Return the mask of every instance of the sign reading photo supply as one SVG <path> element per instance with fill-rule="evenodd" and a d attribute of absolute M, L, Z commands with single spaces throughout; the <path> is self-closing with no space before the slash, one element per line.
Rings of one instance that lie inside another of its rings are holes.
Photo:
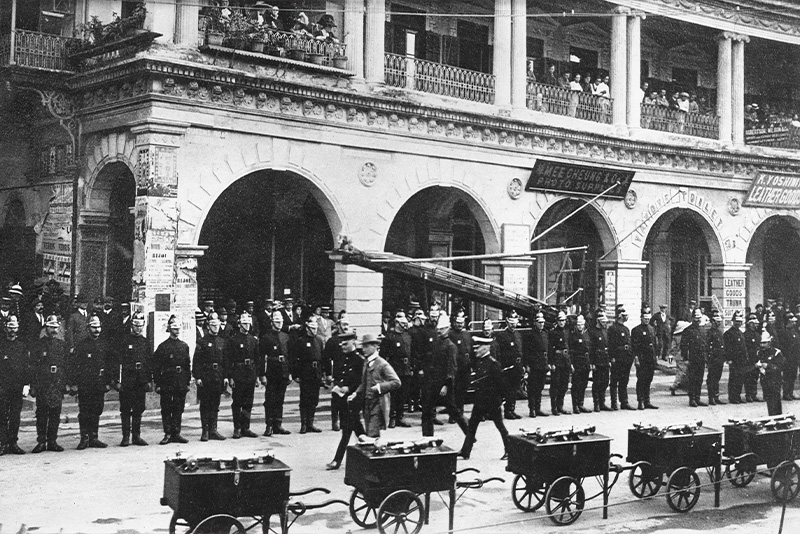
<path fill-rule="evenodd" d="M 538 159 L 535 163 L 526 186 L 526 191 L 547 191 L 583 195 L 596 196 L 615 184 L 619 184 L 604 195 L 607 197 L 624 199 L 636 172 L 625 170 L 579 165 Z"/>
<path fill-rule="evenodd" d="M 760 172 L 752 184 L 742 204 L 747 207 L 780 208 L 793 209 L 800 208 L 800 176 L 787 173 L 771 172 Z"/>

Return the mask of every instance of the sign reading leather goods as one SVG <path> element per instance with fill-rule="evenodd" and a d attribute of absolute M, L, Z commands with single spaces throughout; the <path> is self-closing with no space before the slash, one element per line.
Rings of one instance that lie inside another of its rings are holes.
<path fill-rule="evenodd" d="M 800 208 L 800 176 L 791 174 L 785 174 L 774 172 L 760 172 L 753 182 L 743 203 L 746 207 L 783 208 L 795 209 Z"/>
<path fill-rule="evenodd" d="M 526 186 L 526 191 L 546 191 L 596 196 L 615 184 L 619 184 L 604 195 L 611 198 L 624 199 L 636 172 L 625 170 L 580 165 L 537 159 Z"/>

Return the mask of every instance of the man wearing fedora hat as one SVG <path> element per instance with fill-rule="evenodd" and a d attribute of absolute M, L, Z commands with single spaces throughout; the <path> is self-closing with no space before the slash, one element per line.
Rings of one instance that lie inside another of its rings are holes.
<path fill-rule="evenodd" d="M 365 334 L 361 341 L 363 354 L 365 358 L 361 383 L 357 390 L 348 397 L 348 401 L 353 402 L 358 394 L 363 397 L 363 414 L 365 423 L 366 433 L 369 437 L 376 438 L 380 436 L 380 430 L 386 428 L 389 418 L 391 403 L 391 392 L 399 389 L 401 382 L 395 371 L 388 362 L 379 356 L 379 348 L 382 338 L 373 334 Z"/>
<path fill-rule="evenodd" d="M 181 435 L 182 415 L 184 410 L 185 400 L 191 379 L 191 364 L 188 345 L 179 338 L 181 330 L 181 323 L 177 316 L 173 315 L 169 317 L 167 329 L 169 337 L 158 346 L 153 356 L 153 374 L 156 387 L 156 393 L 160 394 L 161 413 L 164 437 L 160 442 L 161 446 L 171 442 L 184 444 L 189 442 Z"/>
<path fill-rule="evenodd" d="M 56 441 L 58 434 L 63 397 L 66 390 L 67 380 L 66 364 L 67 350 L 65 342 L 57 337 L 59 326 L 58 318 L 54 315 L 49 315 L 45 323 L 46 336 L 42 338 L 32 346 L 31 351 L 32 372 L 31 395 L 36 398 L 36 410 L 37 444 L 31 452 L 38 453 L 45 451 L 61 452 L 65 450 Z"/>
<path fill-rule="evenodd" d="M 65 335 L 65 340 L 69 351 L 72 351 L 77 344 L 88 337 L 88 324 L 89 315 L 87 310 L 88 304 L 88 298 L 82 294 L 78 294 L 75 298 L 77 308 L 70 316 L 68 320 Z"/>
<path fill-rule="evenodd" d="M 131 445 L 144 446 L 148 445 L 141 437 L 141 421 L 146 403 L 146 393 L 152 389 L 153 376 L 151 369 L 152 352 L 148 340 L 143 335 L 145 324 L 144 314 L 137 312 L 131 318 L 131 324 L 130 331 L 124 335 L 116 355 L 117 359 L 114 366 L 114 387 L 119 393 L 119 405 L 122 428 L 122 439 L 120 446 L 125 447 Z"/>
<path fill-rule="evenodd" d="M 4 335 L 0 343 L 0 455 L 6 454 L 24 454 L 23 450 L 17 445 L 20 422 L 20 416 L 23 404 L 23 393 L 25 385 L 29 383 L 29 353 L 25 343 L 19 338 L 19 323 L 16 316 L 10 316 L 6 322 Z"/>
<path fill-rule="evenodd" d="M 95 314 L 88 321 L 89 336 L 77 344 L 70 358 L 69 373 L 68 379 L 71 391 L 76 392 L 78 396 L 80 440 L 77 450 L 83 450 L 88 447 L 104 449 L 107 445 L 98 439 L 99 425 L 99 420 L 104 408 L 104 395 L 110 388 L 111 377 L 109 361 L 109 347 L 102 333 L 101 319 Z"/>

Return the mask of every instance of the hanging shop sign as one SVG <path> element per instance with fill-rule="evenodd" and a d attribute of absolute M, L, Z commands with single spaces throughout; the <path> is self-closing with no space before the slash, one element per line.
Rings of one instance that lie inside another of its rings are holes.
<path fill-rule="evenodd" d="M 747 207 L 794 209 L 800 208 L 800 175 L 770 171 L 761 171 L 753 182 L 742 204 Z"/>
<path fill-rule="evenodd" d="M 634 171 L 601 167 L 596 167 L 538 159 L 537 158 L 526 186 L 526 191 L 543 191 L 565 193 L 573 195 L 583 195 L 596 196 L 615 184 L 619 184 L 603 196 L 623 200 L 624 199 L 635 175 Z"/>

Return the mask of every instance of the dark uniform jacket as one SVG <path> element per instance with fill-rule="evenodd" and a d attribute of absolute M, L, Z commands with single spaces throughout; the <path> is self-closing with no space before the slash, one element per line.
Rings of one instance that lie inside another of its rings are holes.
<path fill-rule="evenodd" d="M 796 366 L 799 356 L 800 358 L 800 336 L 796 327 L 788 326 L 780 330 L 781 339 L 780 342 L 780 349 L 784 356 L 785 360 Z"/>
<path fill-rule="evenodd" d="M 708 347 L 706 337 L 699 325 L 693 323 L 683 331 L 680 347 L 682 354 L 684 360 L 694 364 L 705 364 L 708 352 Z"/>
<path fill-rule="evenodd" d="M 101 322 L 102 330 L 102 335 L 105 336 L 106 341 L 109 345 L 109 350 L 113 352 L 118 346 L 124 334 L 124 326 L 120 314 L 113 310 L 107 313 L 103 310 L 100 310 L 97 315 Z"/>
<path fill-rule="evenodd" d="M 42 402 L 51 407 L 56 407 L 60 405 L 68 378 L 66 366 L 67 347 L 64 341 L 57 338 L 43 337 L 31 347 L 31 386 L 37 397 L 37 403 Z"/>
<path fill-rule="evenodd" d="M 121 391 L 129 392 L 147 390 L 153 380 L 152 366 L 152 353 L 148 340 L 143 336 L 130 332 L 123 337 L 116 354 L 116 360 L 113 379 L 121 386 Z"/>
<path fill-rule="evenodd" d="M 655 342 L 655 332 L 652 326 L 640 324 L 631 331 L 631 347 L 633 356 L 639 359 L 639 365 L 654 367 L 656 363 L 657 358 Z"/>
<path fill-rule="evenodd" d="M 322 337 L 317 335 L 311 337 L 305 328 L 302 333 L 296 336 L 292 341 L 290 345 L 291 360 L 290 365 L 290 370 L 293 377 L 298 378 L 302 381 L 312 381 L 321 382 L 323 374 L 323 355 L 324 343 Z"/>
<path fill-rule="evenodd" d="M 30 358 L 27 344 L 19 338 L 12 341 L 4 337 L 0 342 L 0 394 L 8 392 L 18 393 L 22 387 L 30 382 Z"/>
<path fill-rule="evenodd" d="M 747 360 L 749 367 L 759 361 L 758 354 L 760 347 L 761 332 L 757 327 L 753 329 L 747 327 L 743 335 L 747 352 Z"/>
<path fill-rule="evenodd" d="M 469 373 L 471 369 L 472 343 L 472 336 L 470 332 L 464 329 L 461 330 L 451 329 L 449 335 L 450 339 L 456 347 L 457 351 L 457 372 L 461 373 L 464 372 Z M 518 339 L 521 354 L 522 341 Z"/>
<path fill-rule="evenodd" d="M 288 382 L 289 376 L 289 335 L 282 331 L 276 331 L 270 327 L 261 337 L 259 341 L 259 351 L 260 355 L 258 363 L 259 375 L 266 377 L 268 383 L 274 381 L 278 382 L 281 381 Z"/>
<path fill-rule="evenodd" d="M 731 367 L 741 370 L 747 367 L 747 350 L 744 335 L 738 327 L 733 326 L 724 333 L 723 338 L 725 350 L 725 359 L 730 362 Z"/>
<path fill-rule="evenodd" d="M 499 408 L 503 400 L 503 393 L 506 388 L 504 382 L 501 364 L 495 359 L 488 355 L 482 358 L 477 358 L 475 362 L 475 371 L 476 375 L 475 380 L 475 404 L 485 406 L 489 408 Z"/>
<path fill-rule="evenodd" d="M 225 354 L 226 376 L 234 381 L 234 386 L 249 384 L 255 385 L 257 376 L 256 367 L 259 356 L 259 344 L 258 339 L 248 333 L 244 334 L 240 331 L 235 334 L 225 342 Z"/>
<path fill-rule="evenodd" d="M 156 385 L 163 392 L 184 392 L 188 391 L 191 378 L 191 365 L 188 345 L 179 339 L 174 339 L 170 337 L 159 345 L 153 355 L 153 374 Z"/>
<path fill-rule="evenodd" d="M 355 392 L 361 384 L 364 365 L 364 358 L 356 351 L 348 353 L 343 353 L 341 365 L 338 370 L 338 374 L 334 375 L 333 382 L 335 386 L 343 387 L 347 387 L 350 394 Z"/>
<path fill-rule="evenodd" d="M 706 334 L 706 337 L 708 349 L 708 364 L 719 364 L 724 362 L 726 358 L 723 335 L 717 327 L 712 325 Z"/>
<path fill-rule="evenodd" d="M 108 341 L 102 333 L 97 339 L 93 339 L 91 336 L 79 342 L 76 346 L 74 351 L 69 358 L 69 372 L 68 381 L 70 385 L 78 385 L 78 393 L 93 391 L 97 392 L 106 391 L 113 378 L 111 371 L 111 361 Z"/>
<path fill-rule="evenodd" d="M 226 369 L 225 360 L 225 356 L 227 340 L 219 335 L 207 334 L 196 347 L 194 356 L 192 373 L 195 378 L 202 381 L 202 386 L 209 391 L 217 391 L 221 392 L 224 387 L 224 382 Z"/>
<path fill-rule="evenodd" d="M 437 337 L 437 333 L 435 327 L 427 323 L 419 327 L 412 327 L 409 331 L 412 341 L 411 345 L 412 361 L 412 367 L 416 370 L 424 369 L 431 356 L 434 343 Z"/>
<path fill-rule="evenodd" d="M 407 332 L 398 332 L 394 330 L 388 330 L 380 346 L 380 355 L 388 361 L 400 378 L 407 377 L 413 375 L 414 369 L 412 362 L 412 340 L 411 335 Z"/>
<path fill-rule="evenodd" d="M 590 364 L 599 367 L 609 367 L 610 363 L 610 360 L 607 347 L 607 329 L 603 328 L 590 328 L 590 337 L 591 341 L 589 354 Z"/>
<path fill-rule="evenodd" d="M 325 342 L 323 352 L 323 371 L 326 376 L 339 376 L 341 373 L 341 367 L 343 364 L 344 354 L 340 345 L 340 336 L 338 333 L 333 335 Z"/>
<path fill-rule="evenodd" d="M 495 337 L 495 341 L 497 348 L 497 358 L 503 369 L 510 366 L 521 367 L 523 354 L 521 333 L 517 330 L 507 330 L 496 333 Z"/>
<path fill-rule="evenodd" d="M 564 328 L 556 327 L 551 330 L 548 335 L 548 357 L 551 364 L 557 367 L 569 367 L 571 363 L 570 359 L 567 332 Z"/>
<path fill-rule="evenodd" d="M 454 344 L 450 341 L 448 337 L 443 338 L 436 335 L 432 347 L 431 356 L 425 364 L 424 369 L 424 379 L 430 383 L 440 383 L 438 382 L 450 383 L 454 380 L 456 370 L 457 350 Z"/>
<path fill-rule="evenodd" d="M 572 364 L 580 366 L 589 366 L 589 350 L 591 342 L 590 335 L 588 329 L 584 329 L 581 333 L 576 327 L 569 330 L 568 341 L 569 352 Z"/>
<path fill-rule="evenodd" d="M 627 326 L 618 322 L 615 322 L 607 328 L 607 346 L 609 357 L 613 360 L 618 362 L 632 359 L 632 349 L 630 337 L 630 332 Z"/>
<path fill-rule="evenodd" d="M 549 359 L 548 355 L 549 347 L 549 342 L 548 333 L 543 329 L 539 331 L 535 326 L 526 339 L 527 343 L 524 353 L 526 365 L 532 370 L 547 370 L 549 366 Z"/>
<path fill-rule="evenodd" d="M 767 364 L 763 375 L 762 380 L 774 386 L 780 386 L 782 383 L 782 371 L 785 362 L 783 352 L 773 347 L 767 347 L 759 350 L 758 354 L 760 362 Z"/>

